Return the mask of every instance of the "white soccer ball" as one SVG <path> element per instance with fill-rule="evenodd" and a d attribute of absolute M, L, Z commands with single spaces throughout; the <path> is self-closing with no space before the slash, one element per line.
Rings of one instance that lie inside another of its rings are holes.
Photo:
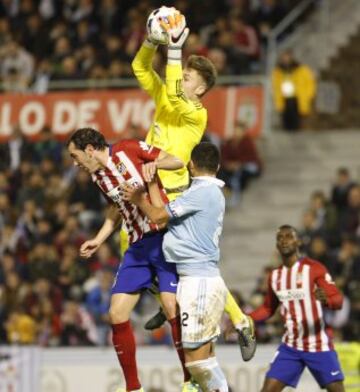
<path fill-rule="evenodd" d="M 156 9 L 151 12 L 147 20 L 147 24 L 146 25 L 148 37 L 154 42 L 165 45 L 168 44 L 168 36 L 166 32 L 162 28 L 160 24 L 160 18 L 167 19 L 169 15 L 173 15 L 178 11 L 173 7 L 169 7 L 163 6 Z"/>

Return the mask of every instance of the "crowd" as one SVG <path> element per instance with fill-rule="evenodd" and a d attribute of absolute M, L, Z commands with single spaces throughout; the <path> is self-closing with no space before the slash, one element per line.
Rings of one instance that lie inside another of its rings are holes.
<path fill-rule="evenodd" d="M 109 0 L 4 0 L 0 4 L 0 84 L 5 91 L 33 91 L 41 93 L 47 91 L 49 81 L 60 80 L 66 81 L 91 79 L 100 80 L 132 77 L 130 63 L 144 38 L 145 32 L 146 18 L 153 9 L 161 5 L 173 5 L 185 15 L 191 32 L 184 49 L 185 57 L 191 54 L 204 54 L 213 61 L 221 75 L 232 74 L 241 74 L 258 71 L 261 57 L 269 32 L 299 0 L 227 0 L 221 3 L 215 0 L 201 1 L 177 0 L 172 3 L 154 0 L 123 1 Z M 156 69 L 161 73 L 165 63 L 165 57 L 160 51 L 155 60 Z"/>
<path fill-rule="evenodd" d="M 117 266 L 120 261 L 119 238 L 117 233 L 88 261 L 79 258 L 79 245 L 94 234 L 104 218 L 105 202 L 88 176 L 74 167 L 62 143 L 55 139 L 50 129 L 45 127 L 36 143 L 30 143 L 17 128 L 8 142 L 0 144 L 0 154 L 3 158 L 0 165 L 0 343 L 36 343 L 46 346 L 71 345 L 106 345 L 109 341 L 108 312 L 111 286 Z M 314 191 L 304 214 L 300 233 L 303 243 L 303 252 L 324 263 L 345 295 L 345 303 L 342 311 L 327 314 L 329 323 L 344 340 L 356 339 L 360 332 L 360 286 L 360 249 L 359 245 L 360 209 L 360 185 L 352 178 L 347 168 L 339 168 L 334 186 L 329 196 L 321 191 Z M 167 325 L 151 333 L 144 333 L 143 324 L 156 310 L 158 305 L 149 295 L 145 295 L 137 307 L 133 319 L 136 329 L 138 342 L 144 344 L 171 344 L 171 339 Z M 276 260 L 270 265 L 266 265 L 247 306 L 238 292 L 234 293 L 238 303 L 248 310 L 259 305 L 266 290 L 267 276 Z M 276 341 L 282 333 L 281 317 L 277 316 L 269 322 L 258 327 L 260 342 Z M 224 329 L 228 327 L 225 320 Z"/>

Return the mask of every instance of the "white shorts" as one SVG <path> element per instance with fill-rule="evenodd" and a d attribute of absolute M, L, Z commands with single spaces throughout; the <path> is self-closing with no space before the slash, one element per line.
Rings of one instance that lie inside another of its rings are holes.
<path fill-rule="evenodd" d="M 205 343 L 216 339 L 220 332 L 220 326 L 219 326 L 226 302 L 227 290 L 223 280 L 220 276 L 214 277 L 200 277 L 180 276 L 177 292 L 177 301 L 179 305 L 182 329 L 182 343 L 185 348 L 196 348 Z"/>

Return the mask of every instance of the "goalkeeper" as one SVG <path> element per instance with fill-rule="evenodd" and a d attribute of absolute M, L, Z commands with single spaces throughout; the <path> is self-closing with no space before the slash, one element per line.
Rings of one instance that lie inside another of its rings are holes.
<path fill-rule="evenodd" d="M 174 9 L 174 15 L 162 20 L 161 25 L 168 35 L 169 39 L 165 83 L 161 79 L 152 66 L 152 61 L 158 45 L 148 36 L 137 53 L 132 63 L 134 73 L 141 86 L 155 100 L 155 110 L 154 119 L 146 138 L 146 142 L 159 148 L 179 158 L 187 165 L 190 160 L 192 150 L 201 140 L 207 124 L 207 111 L 201 104 L 202 97 L 214 86 L 216 78 L 216 71 L 210 60 L 202 56 L 193 55 L 188 58 L 183 70 L 182 67 L 182 47 L 189 33 L 189 29 L 185 27 L 185 17 Z M 239 342 L 242 356 L 245 361 L 251 359 L 255 352 L 256 344 L 252 319 L 245 315 L 238 306 L 232 295 L 228 291 L 225 309 L 239 334 Z M 159 170 L 159 175 L 170 201 L 174 199 L 189 187 L 189 174 L 185 166 L 182 170 L 166 171 Z M 146 324 L 147 329 L 154 329 L 162 325 L 166 318 L 161 316 L 161 312 Z"/>

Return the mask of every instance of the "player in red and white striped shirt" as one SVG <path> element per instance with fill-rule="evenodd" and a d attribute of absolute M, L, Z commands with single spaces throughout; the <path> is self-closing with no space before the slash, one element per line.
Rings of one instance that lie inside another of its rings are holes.
<path fill-rule="evenodd" d="M 325 266 L 319 262 L 306 257 L 301 257 L 299 250 L 300 242 L 296 231 L 292 226 L 284 225 L 278 229 L 276 239 L 277 248 L 284 264 L 270 272 L 268 283 L 268 289 L 264 304 L 249 315 L 256 321 L 265 320 L 272 316 L 279 305 L 281 314 L 285 325 L 285 332 L 280 346 L 266 376 L 262 392 L 280 392 L 287 386 L 297 387 L 296 386 L 306 365 L 321 387 L 333 392 L 344 392 L 343 376 L 331 338 L 331 331 L 325 324 L 323 316 L 323 307 L 335 310 L 342 308 L 343 297 L 336 287 Z"/>
<path fill-rule="evenodd" d="M 109 313 L 113 331 L 113 342 L 119 361 L 124 373 L 127 391 L 143 391 L 138 376 L 135 355 L 135 341 L 129 320 L 131 312 L 138 301 L 142 290 L 151 287 L 154 276 L 158 278 L 161 301 L 171 327 L 173 337 L 175 342 L 179 342 L 181 334 L 180 321 L 176 314 L 176 294 L 178 278 L 176 271 L 176 266 L 166 262 L 162 252 L 163 231 L 159 230 L 158 226 L 150 222 L 138 207 L 123 199 L 121 188 L 121 184 L 127 183 L 142 186 L 155 175 L 157 169 L 174 170 L 184 167 L 179 159 L 141 141 L 135 140 L 124 140 L 109 146 L 101 133 L 91 128 L 83 128 L 76 131 L 70 138 L 67 144 L 68 150 L 76 166 L 87 171 L 98 186 L 109 202 L 110 206 L 104 223 L 94 238 L 81 245 L 80 255 L 86 258 L 90 257 L 111 234 L 122 220 L 129 235 L 130 244 L 119 267 L 112 290 L 111 304 Z M 178 344 L 177 349 L 185 371 L 182 347 Z M 165 192 L 162 190 L 165 203 L 167 200 Z"/>

